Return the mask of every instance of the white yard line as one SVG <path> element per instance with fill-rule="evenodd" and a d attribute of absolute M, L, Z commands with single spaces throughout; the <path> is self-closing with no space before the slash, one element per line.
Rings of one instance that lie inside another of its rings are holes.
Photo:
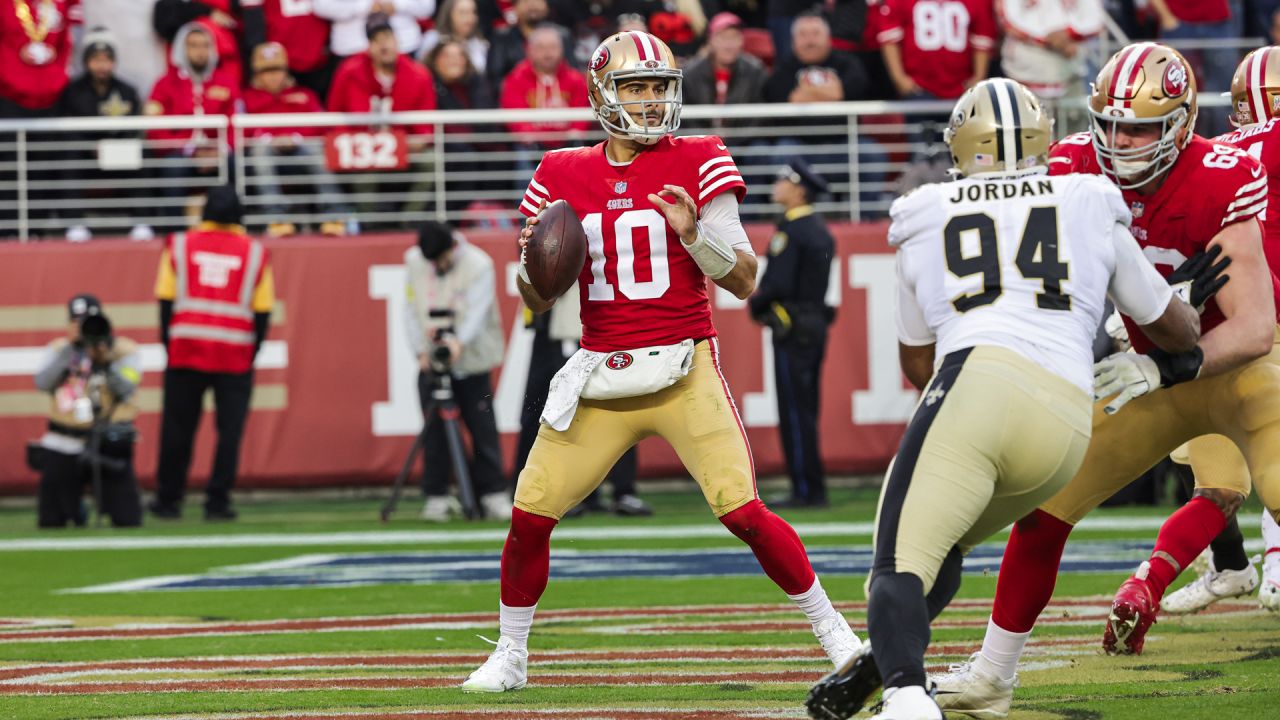
<path fill-rule="evenodd" d="M 0 541 L 0 551 L 173 549 L 192 548 L 429 545 L 447 545 L 471 542 L 491 542 L 497 545 L 506 539 L 507 529 L 474 530 L 360 531 L 314 533 L 213 534 L 194 536 L 20 538 Z M 559 528 L 555 535 L 558 541 L 575 540 L 601 541 L 626 540 L 698 539 L 702 538 L 729 539 L 733 536 L 721 525 L 698 524 L 670 526 Z M 1115 516 L 1102 518 L 1086 518 L 1077 528 L 1082 531 L 1125 531 L 1144 532 L 1158 530 L 1166 518 L 1158 516 Z M 875 525 L 870 522 L 851 523 L 801 523 L 794 526 L 801 538 L 871 536 Z M 1256 529 L 1261 522 L 1256 512 L 1238 517 L 1243 528 Z"/>

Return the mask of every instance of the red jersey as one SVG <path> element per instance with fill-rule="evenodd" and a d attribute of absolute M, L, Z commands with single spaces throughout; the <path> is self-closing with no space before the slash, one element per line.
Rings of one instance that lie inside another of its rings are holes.
<path fill-rule="evenodd" d="M 297 73 L 304 73 L 318 69 L 325 64 L 329 55 L 329 44 L 330 22 L 316 15 L 313 10 L 313 0 L 240 0 L 241 8 L 263 7 L 268 41 L 281 43 L 286 49 L 289 69 Z"/>
<path fill-rule="evenodd" d="M 1215 138 L 1214 142 L 1233 145 L 1259 160 L 1267 171 L 1269 186 L 1267 209 L 1259 216 L 1263 220 L 1264 236 L 1264 250 L 1273 272 L 1280 274 L 1280 119 L 1272 119 L 1265 123 L 1250 125 Z"/>
<path fill-rule="evenodd" d="M 308 113 L 321 112 L 323 108 L 314 92 L 304 87 L 297 86 L 288 88 L 276 95 L 257 88 L 246 88 L 243 96 L 245 112 L 262 114 Z M 249 136 L 254 138 L 265 135 L 299 135 L 308 137 L 324 135 L 324 128 L 316 127 L 299 127 L 297 128 L 255 128 L 249 131 Z"/>
<path fill-rule="evenodd" d="M 562 61 L 553 78 L 539 76 L 527 58 L 516 65 L 503 82 L 500 100 L 500 108 L 526 109 L 586 107 L 590 104 L 585 76 Z M 521 135 L 540 132 L 574 130 L 585 131 L 591 128 L 590 121 L 566 122 L 543 122 L 523 121 L 506 124 L 512 133 Z"/>
<path fill-rule="evenodd" d="M 433 110 L 437 108 L 434 80 L 426 68 L 402 55 L 398 57 L 395 78 L 389 89 L 375 74 L 371 57 L 366 52 L 346 59 L 337 69 L 328 96 L 328 110 L 332 112 L 369 113 Z M 411 133 L 425 135 L 432 133 L 430 124 L 410 127 Z"/>
<path fill-rule="evenodd" d="M 1264 167 L 1256 159 L 1232 146 L 1218 143 L 1196 135 L 1178 157 L 1165 180 L 1153 195 L 1143 196 L 1133 190 L 1121 191 L 1133 215 L 1132 232 L 1146 256 L 1163 276 L 1167 276 L 1187 259 L 1207 247 L 1210 241 L 1225 227 L 1239 222 L 1258 222 L 1266 206 L 1267 176 Z M 1073 173 L 1101 174 L 1091 133 L 1083 132 L 1063 138 L 1051 149 L 1050 172 L 1054 175 Z M 1226 319 L 1214 299 L 1207 302 L 1201 318 L 1202 332 L 1207 333 Z M 1155 347 L 1129 318 L 1124 317 L 1134 349 L 1145 353 Z M 1273 265 L 1273 292 L 1280 303 L 1280 281 L 1276 280 Z"/>
<path fill-rule="evenodd" d="M 56 0 L 46 3 L 35 0 L 16 0 L 16 2 L 0 2 L 0 69 L 0 97 L 11 101 L 24 108 L 38 110 L 52 108 L 68 82 L 67 66 L 71 43 L 68 0 Z M 29 47 L 52 53 L 43 64 L 30 64 L 22 59 L 22 50 Z M 19 17 L 20 11 L 31 20 L 32 37 Z"/>
<path fill-rule="evenodd" d="M 958 98 L 965 90 L 965 84 L 974 74 L 973 51 L 993 51 L 997 34 L 992 0 L 886 0 L 878 9 L 876 40 L 881 44 L 900 44 L 904 71 L 922 89 L 939 98 Z"/>
<path fill-rule="evenodd" d="M 1170 12 L 1181 22 L 1208 23 L 1214 23 L 1228 20 L 1230 15 L 1228 0 L 1164 0 Z"/>
<path fill-rule="evenodd" d="M 235 113 L 239 98 L 238 87 L 231 73 L 218 66 L 208 81 L 197 85 L 186 72 L 171 66 L 166 74 L 154 84 L 151 95 L 144 108 L 144 113 L 148 115 L 223 115 L 230 116 Z M 187 141 L 199 134 L 203 139 L 216 137 L 216 131 L 181 129 L 155 129 L 147 131 L 147 136 L 154 140 Z M 169 152 L 176 152 L 176 148 L 165 148 Z"/>
<path fill-rule="evenodd" d="M 527 217 L 535 214 L 540 203 L 564 199 L 574 208 L 588 236 L 589 256 L 579 276 L 583 348 L 601 352 L 619 351 L 715 336 L 705 276 L 661 212 L 646 198 L 670 183 L 685 188 L 699 209 L 716 196 L 732 190 L 740 202 L 745 194 L 745 183 L 721 139 L 715 136 L 665 137 L 642 152 L 627 166 L 614 166 L 605 156 L 605 142 L 588 148 L 567 148 L 545 153 L 519 208 Z"/>

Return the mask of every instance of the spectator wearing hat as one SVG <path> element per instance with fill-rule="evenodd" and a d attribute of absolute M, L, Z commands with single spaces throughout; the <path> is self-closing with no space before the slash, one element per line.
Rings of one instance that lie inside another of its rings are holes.
<path fill-rule="evenodd" d="M 212 473 L 207 484 L 204 517 L 211 521 L 234 520 L 237 516 L 230 498 L 237 474 L 241 441 L 252 395 L 254 359 L 267 334 L 271 310 L 275 301 L 273 276 L 266 249 L 244 232 L 242 203 L 231 186 L 219 186 L 210 190 L 202 213 L 203 222 L 194 230 L 169 236 L 160 260 L 155 291 L 160 311 L 160 335 L 167 351 L 157 475 L 157 495 L 148 508 L 157 519 L 181 518 L 195 436 L 203 410 L 203 398 L 208 389 L 213 391 L 217 440 Z"/>
<path fill-rule="evenodd" d="M 471 482 L 484 514 L 491 519 L 511 519 L 512 502 L 502 475 L 501 451 L 493 404 L 491 372 L 504 361 L 504 335 L 497 305 L 496 274 L 492 259 L 445 223 L 427 222 L 419 229 L 417 243 L 405 252 L 407 310 L 405 317 L 408 343 L 419 362 L 418 389 L 424 411 L 434 406 L 433 391 L 442 386 L 442 375 L 447 376 L 461 419 L 472 441 Z M 425 501 L 422 518 L 440 523 L 459 511 L 459 502 L 447 493 L 451 462 L 444 422 L 437 411 L 425 416 L 423 447 Z"/>
<path fill-rule="evenodd" d="M 346 219 L 351 213 L 334 178 L 325 167 L 318 143 L 325 129 L 318 127 L 256 128 L 249 131 L 249 150 L 251 165 L 265 203 L 263 211 L 274 219 L 267 225 L 270 237 L 285 237 L 297 233 L 297 225 L 285 217 L 289 211 L 289 202 L 281 191 L 281 171 L 308 176 L 316 194 L 320 214 L 328 217 L 320 225 L 321 234 L 338 236 L 346 233 Z M 252 75 L 251 87 L 244 92 L 245 112 L 266 114 L 311 113 L 323 111 L 319 101 L 311 90 L 296 85 L 290 74 L 286 49 L 281 43 L 268 42 L 256 47 L 251 61 Z"/>
<path fill-rule="evenodd" d="M 87 5 L 83 5 L 84 23 L 85 28 L 105 28 L 114 38 L 116 76 L 137 89 L 144 99 L 154 84 L 167 69 L 167 48 L 152 26 L 154 5 L 136 0 L 92 0 Z"/>
<path fill-rule="evenodd" d="M 708 25 L 706 52 L 689 63 L 684 70 L 683 95 L 684 103 L 692 105 L 717 105 L 758 103 L 763 101 L 763 89 L 768 75 L 762 63 L 754 57 L 743 52 L 743 22 L 738 16 L 728 12 L 721 12 L 712 17 Z M 758 124 L 758 120 L 747 119 L 717 120 L 708 121 L 691 121 L 688 125 L 721 129 L 725 127 L 746 127 Z"/>
<path fill-rule="evenodd" d="M 748 300 L 753 319 L 772 330 L 776 395 L 778 403 L 779 428 L 791 486 L 790 495 L 770 502 L 770 506 L 797 507 L 822 507 L 828 504 L 823 463 L 819 446 L 818 427 L 821 371 L 833 309 L 825 303 L 834 254 L 834 241 L 822 218 L 814 211 L 813 200 L 827 189 L 826 182 L 805 163 L 796 159 L 780 171 L 773 187 L 772 200 L 783 207 L 784 215 L 768 248 L 768 263 L 755 294 Z"/>
<path fill-rule="evenodd" d="M 422 41 L 422 31 L 419 21 L 429 19 L 436 8 L 436 0 L 311 0 L 316 15 L 332 22 L 330 38 L 330 49 L 333 55 L 339 58 L 348 58 L 362 54 L 369 48 L 370 38 L 366 31 L 369 18 L 374 15 L 386 15 L 399 54 L 412 55 L 418 51 Z"/>
<path fill-rule="evenodd" d="M 48 344 L 34 378 L 36 387 L 51 398 L 46 434 L 28 452 L 41 474 L 38 495 L 38 526 L 43 528 L 64 527 L 69 523 L 84 527 L 88 518 L 83 501 L 86 486 L 91 487 L 100 512 L 109 516 L 115 527 L 134 527 L 141 524 L 142 510 L 138 484 L 133 467 L 134 421 L 139 411 L 133 400 L 142 375 L 138 344 L 127 338 L 115 336 L 98 298 L 82 293 L 68 302 L 69 322 L 66 336 Z"/>
<path fill-rule="evenodd" d="M 140 97 L 134 87 L 116 76 L 116 44 L 114 36 L 104 28 L 98 27 L 89 31 L 83 39 L 82 61 L 85 71 L 68 84 L 57 102 L 58 117 L 123 117 L 140 115 L 142 107 Z M 123 130 L 111 131 L 83 131 L 63 137 L 82 148 L 65 151 L 65 159 L 79 162 L 77 166 L 64 169 L 61 174 L 65 185 L 63 200 L 74 201 L 87 195 L 81 188 L 84 180 L 138 179 L 142 176 L 137 171 L 105 171 L 98 168 L 96 151 L 87 149 L 98 140 L 140 137 L 139 132 Z M 88 239 L 91 233 L 87 226 L 80 224 L 67 229 L 67 238 L 74 240 Z M 154 235 L 148 225 L 136 224 L 130 235 L 136 239 L 149 239 Z M 98 191 L 117 197 L 137 198 L 142 194 L 127 188 Z"/>
<path fill-rule="evenodd" d="M 390 17 L 382 12 L 369 15 L 366 29 L 369 40 L 367 52 L 347 59 L 338 67 L 328 100 L 328 110 L 333 112 L 385 114 L 406 111 L 435 110 L 437 106 L 434 81 L 426 68 L 398 52 Z M 403 206 L 406 212 L 423 211 L 433 177 L 431 153 L 423 152 L 431 140 L 432 126 L 423 124 L 408 126 L 411 170 L 420 180 L 408 191 L 412 199 Z M 366 197 L 376 193 L 378 183 L 371 181 L 356 182 L 357 192 Z M 380 210 L 374 203 L 361 201 L 361 212 L 374 212 Z"/>
<path fill-rule="evenodd" d="M 268 41 L 283 44 L 288 60 L 288 68 L 296 83 L 311 90 L 320 98 L 326 97 L 336 63 L 329 49 L 330 21 L 315 12 L 313 3 L 296 0 L 240 0 L 245 9 L 246 43 L 249 35 L 248 27 L 258 22 L 262 23 L 261 35 Z"/>

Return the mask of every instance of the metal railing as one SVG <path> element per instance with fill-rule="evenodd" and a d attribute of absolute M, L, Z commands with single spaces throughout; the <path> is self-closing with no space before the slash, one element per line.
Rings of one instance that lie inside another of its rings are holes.
<path fill-rule="evenodd" d="M 300 230 L 404 227 L 431 218 L 466 224 L 519 224 L 518 205 L 544 149 L 567 144 L 595 144 L 605 137 L 586 109 L 532 111 L 492 110 L 365 114 L 242 115 L 223 117 L 70 118 L 34 121 L 0 121 L 0 238 L 63 238 L 70 227 L 83 226 L 98 234 L 119 235 L 140 224 L 163 230 L 184 226 L 200 192 L 210 186 L 234 181 L 244 200 L 249 224 L 257 230 L 274 223 L 292 223 Z M 829 181 L 830 193 L 816 204 L 828 217 L 864 220 L 884 217 L 894 197 L 918 183 L 943 179 L 950 163 L 940 136 L 953 104 L 945 101 L 912 101 L 714 106 L 685 106 L 680 134 L 716 134 L 724 138 L 749 186 L 741 211 L 745 221 L 772 219 L 778 210 L 769 198 L 777 166 L 800 156 Z M 332 173 L 324 164 L 324 133 L 340 128 L 372 127 L 405 129 L 407 164 L 403 170 Z M 1081 97 L 1058 102 L 1058 135 L 1082 129 L 1087 118 Z M 590 122 L 591 131 L 512 134 L 506 124 L 532 121 L 547 123 Z M 1202 94 L 1200 104 L 1209 113 L 1228 104 L 1224 98 Z M 200 142 L 159 134 L 166 130 L 195 131 Z M 316 133 L 293 143 L 294 134 Z"/>

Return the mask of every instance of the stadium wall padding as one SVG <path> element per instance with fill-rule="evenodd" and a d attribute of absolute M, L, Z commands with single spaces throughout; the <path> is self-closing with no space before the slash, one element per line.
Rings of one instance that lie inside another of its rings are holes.
<path fill-rule="evenodd" d="M 266 350 L 259 356 L 254 402 L 243 445 L 240 487 L 273 488 L 387 483 L 397 471 L 422 421 L 416 394 L 416 363 L 403 339 L 403 252 L 414 240 L 408 233 L 337 238 L 303 237 L 268 241 L 279 300 Z M 156 463 L 163 350 L 158 346 L 158 314 L 152 292 L 161 243 L 97 240 L 87 243 L 0 243 L 0 494 L 32 494 L 38 476 L 24 465 L 24 443 L 42 435 L 48 396 L 37 393 L 31 379 L 44 344 L 66 331 L 66 300 L 80 291 L 99 295 L 118 332 L 144 344 L 147 369 L 138 398 L 143 407 L 136 467 L 146 486 L 151 486 Z M 875 472 L 887 467 L 916 399 L 898 370 L 894 310 L 895 272 L 883 225 L 832 224 L 838 245 L 830 298 L 838 307 L 825 359 L 820 438 L 829 473 Z M 712 285 L 712 301 L 721 341 L 724 372 L 743 417 L 759 475 L 782 473 L 768 334 L 751 321 L 744 303 Z M 494 374 L 495 402 L 508 467 L 513 458 L 530 338 L 519 322 L 519 299 L 514 287 L 515 253 L 512 230 L 470 230 L 467 238 L 491 254 L 499 268 L 499 303 L 508 338 L 506 363 Z M 661 439 L 651 438 L 641 444 L 640 465 L 643 476 L 677 476 L 684 473 L 674 452 Z M 201 485 L 212 460 L 213 416 L 206 412 L 198 436 L 192 471 L 193 486 Z M 772 225 L 747 227 L 758 254 L 764 255 L 773 232 Z"/>

